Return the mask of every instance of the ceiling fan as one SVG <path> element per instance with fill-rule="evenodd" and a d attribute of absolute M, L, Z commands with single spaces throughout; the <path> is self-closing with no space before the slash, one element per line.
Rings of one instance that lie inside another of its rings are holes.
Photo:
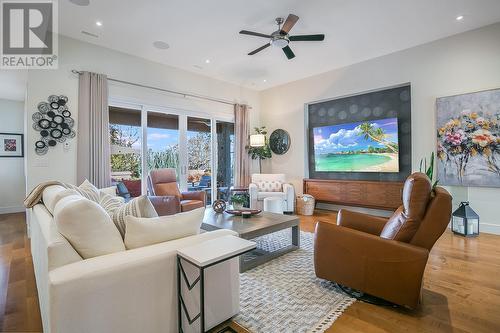
<path fill-rule="evenodd" d="M 275 19 L 279 29 L 270 34 L 265 34 L 244 30 L 242 30 L 238 33 L 242 34 L 260 37 L 269 38 L 270 42 L 252 51 L 247 55 L 253 55 L 265 49 L 271 45 L 281 48 L 289 60 L 295 57 L 295 55 L 289 46 L 290 41 L 324 41 L 325 34 L 303 35 L 290 36 L 289 33 L 292 28 L 296 23 L 300 17 L 290 13 L 285 21 L 281 17 Z"/>

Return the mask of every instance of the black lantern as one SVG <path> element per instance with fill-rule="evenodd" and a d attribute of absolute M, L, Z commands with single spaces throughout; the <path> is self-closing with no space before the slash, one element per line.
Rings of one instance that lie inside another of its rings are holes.
<path fill-rule="evenodd" d="M 453 232 L 454 233 L 462 236 L 469 237 L 479 236 L 479 215 L 469 206 L 469 202 L 461 202 L 459 207 L 453 212 L 452 217 L 452 223 L 451 227 Z"/>

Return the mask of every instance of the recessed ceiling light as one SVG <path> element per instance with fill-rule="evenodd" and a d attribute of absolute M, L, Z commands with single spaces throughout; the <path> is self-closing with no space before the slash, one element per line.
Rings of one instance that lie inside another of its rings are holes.
<path fill-rule="evenodd" d="M 101 21 L 96 21 L 96 25 L 100 27 L 101 26 L 103 25 Z"/>
<path fill-rule="evenodd" d="M 462 15 L 460 15 L 455 18 L 457 19 L 455 20 L 460 21 L 464 19 L 464 16 Z"/>
<path fill-rule="evenodd" d="M 79 6 L 88 6 L 90 2 L 89 0 L 68 0 L 72 3 Z"/>
<path fill-rule="evenodd" d="M 165 43 L 167 42 L 161 41 L 155 41 L 154 43 L 153 41 L 153 46 L 158 49 L 163 50 L 165 50 L 169 48 L 169 44 Z"/>
<path fill-rule="evenodd" d="M 205 63 L 209 64 L 210 63 L 210 59 L 207 59 L 206 58 Z"/>
<path fill-rule="evenodd" d="M 263 82 L 266 83 L 268 81 L 265 79 L 263 79 Z"/>

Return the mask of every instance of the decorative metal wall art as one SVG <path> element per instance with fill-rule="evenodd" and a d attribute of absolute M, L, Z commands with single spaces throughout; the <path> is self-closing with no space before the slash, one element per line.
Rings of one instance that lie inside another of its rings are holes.
<path fill-rule="evenodd" d="M 50 95 L 47 102 L 43 101 L 39 103 L 37 107 L 38 111 L 32 115 L 33 124 L 33 128 L 40 133 L 40 139 L 35 142 L 35 152 L 39 155 L 45 155 L 49 149 L 49 147 L 53 147 L 57 145 L 57 143 L 62 143 L 67 140 L 75 137 L 77 133 L 73 129 L 75 122 L 67 105 L 68 99 L 65 95 Z"/>
<path fill-rule="evenodd" d="M 289 150 L 291 141 L 290 136 L 288 132 L 282 129 L 275 129 L 270 136 L 269 143 L 270 141 L 270 147 L 273 153 L 280 155 L 284 154 Z"/>

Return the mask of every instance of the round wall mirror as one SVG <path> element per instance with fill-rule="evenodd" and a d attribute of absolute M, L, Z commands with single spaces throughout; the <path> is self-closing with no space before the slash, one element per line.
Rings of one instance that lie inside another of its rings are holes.
<path fill-rule="evenodd" d="M 276 129 L 271 133 L 269 141 L 270 145 L 270 147 L 273 153 L 280 155 L 284 154 L 289 150 L 291 142 L 290 140 L 290 136 L 288 132 L 282 129 Z"/>

